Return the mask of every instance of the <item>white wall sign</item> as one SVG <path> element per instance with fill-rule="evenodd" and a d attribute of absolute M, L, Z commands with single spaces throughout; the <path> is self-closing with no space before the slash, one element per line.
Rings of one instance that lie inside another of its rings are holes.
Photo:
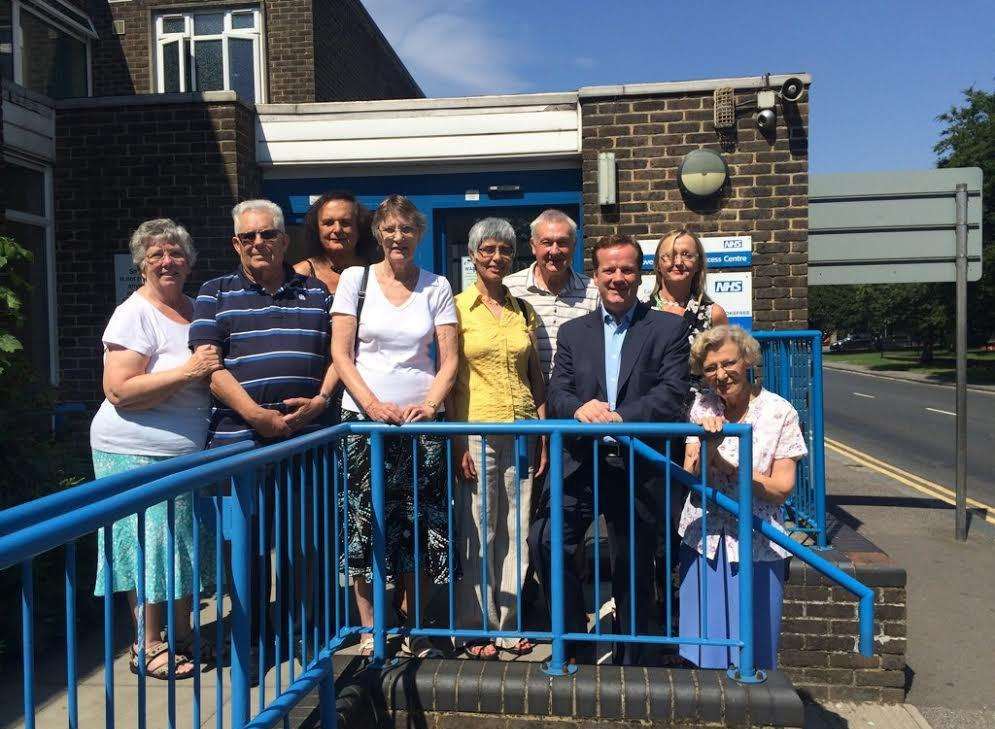
<path fill-rule="evenodd" d="M 472 260 L 470 256 L 463 256 L 461 259 L 461 290 L 465 290 L 471 286 L 474 285 L 477 279 L 477 273 Z"/>
<path fill-rule="evenodd" d="M 709 297 L 722 306 L 725 310 L 731 324 L 738 325 L 749 331 L 752 327 L 752 274 L 748 272 L 718 272 L 706 274 L 706 291 Z"/>
<path fill-rule="evenodd" d="M 752 236 L 716 236 L 701 238 L 705 251 L 709 269 L 722 268 L 741 268 L 750 267 L 752 263 Z"/>
<path fill-rule="evenodd" d="M 121 303 L 132 293 L 142 285 L 142 278 L 133 262 L 131 254 L 114 254 L 115 288 L 116 303 Z"/>

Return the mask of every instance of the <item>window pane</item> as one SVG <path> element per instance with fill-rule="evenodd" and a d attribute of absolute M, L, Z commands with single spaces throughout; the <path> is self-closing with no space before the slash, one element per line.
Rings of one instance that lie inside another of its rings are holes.
<path fill-rule="evenodd" d="M 232 15 L 232 29 L 250 29 L 254 28 L 254 14 L 250 12 L 251 13 L 236 13 Z"/>
<path fill-rule="evenodd" d="M 182 16 L 178 18 L 165 18 L 163 21 L 163 33 L 185 33 L 185 20 Z"/>
<path fill-rule="evenodd" d="M 180 77 L 180 54 L 181 42 L 179 40 L 163 45 L 163 85 L 162 92 L 181 92 Z"/>
<path fill-rule="evenodd" d="M 194 17 L 194 35 L 219 35 L 223 33 L 224 27 L 224 13 L 211 13 L 209 14 L 196 14 Z"/>
<path fill-rule="evenodd" d="M 211 40 L 209 41 L 199 41 L 195 43 L 195 62 L 196 84 L 197 91 L 223 90 L 224 86 L 223 77 L 222 40 Z"/>
<path fill-rule="evenodd" d="M 0 78 L 13 81 L 12 27 L 12 5 L 10 0 L 0 0 Z"/>
<path fill-rule="evenodd" d="M 235 91 L 238 97 L 244 101 L 255 102 L 255 86 L 253 40 L 229 37 L 229 66 L 231 77 L 231 89 Z"/>
<path fill-rule="evenodd" d="M 7 190 L 7 207 L 11 209 L 44 217 L 46 213 L 45 206 L 45 181 L 43 172 L 7 162 L 5 166 L 4 174 Z"/>
<path fill-rule="evenodd" d="M 49 25 L 29 12 L 23 11 L 20 15 L 24 50 L 22 54 L 23 86 L 57 99 L 87 95 L 86 58 L 86 44 Z"/>

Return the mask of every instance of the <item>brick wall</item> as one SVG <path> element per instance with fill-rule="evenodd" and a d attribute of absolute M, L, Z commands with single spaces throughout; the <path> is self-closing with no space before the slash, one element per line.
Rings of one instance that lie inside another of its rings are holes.
<path fill-rule="evenodd" d="M 584 229 L 588 249 L 600 235 L 617 231 L 641 237 L 659 237 L 675 227 L 688 226 L 702 234 L 751 235 L 754 243 L 753 270 L 754 326 L 759 329 L 807 329 L 807 252 L 808 94 L 789 119 L 779 106 L 776 132 L 767 138 L 758 131 L 751 114 L 739 113 L 735 134 L 720 139 L 713 126 L 713 99 L 711 91 L 640 96 L 582 98 Z M 713 204 L 701 205 L 685 201 L 678 187 L 676 172 L 681 159 L 690 151 L 704 147 L 720 151 L 730 168 L 730 179 Z M 618 205 L 606 209 L 597 205 L 597 154 L 603 151 L 615 152 L 618 168 Z M 757 91 L 737 90 L 737 102 L 755 101 Z"/>
<path fill-rule="evenodd" d="M 360 2 L 356 0 L 340 0 L 334 2 L 314 1 L 316 101 L 340 101 L 411 98 L 419 98 L 424 95 Z"/>
<path fill-rule="evenodd" d="M 304 103 L 316 101 L 355 100 L 422 96 L 421 92 L 358 0 L 262 0 L 269 103 Z M 158 8 L 195 7 L 231 4 L 230 0 L 132 0 L 116 3 L 97 0 L 91 10 L 100 40 L 93 45 L 94 96 L 141 94 L 153 92 L 153 61 L 152 15 Z M 119 37 L 112 26 L 115 20 L 125 21 L 125 33 Z M 316 59 L 320 83 L 316 91 Z M 314 29 L 320 26 L 321 32 L 315 38 Z"/>
<path fill-rule="evenodd" d="M 906 573 L 881 553 L 840 554 L 832 551 L 823 554 L 838 562 L 840 567 L 874 590 L 874 655 L 865 658 L 856 652 L 858 642 L 857 601 L 849 592 L 829 582 L 819 573 L 797 560 L 792 562 L 784 596 L 782 630 L 779 652 L 779 666 L 788 676 L 803 697 L 818 701 L 864 701 L 880 703 L 904 702 L 906 690 Z"/>
<path fill-rule="evenodd" d="M 197 103 L 180 94 L 108 103 L 102 99 L 76 101 L 61 105 L 58 114 L 57 162 L 55 175 L 57 274 L 59 285 L 59 343 L 62 389 L 59 399 L 92 403 L 100 401 L 100 335 L 115 305 L 113 254 L 126 253 L 131 232 L 145 219 L 170 216 L 188 228 L 200 255 L 187 291 L 194 294 L 202 280 L 234 268 L 235 260 L 230 244 L 231 230 L 230 208 L 238 201 L 258 195 L 259 181 L 254 160 L 252 111 L 234 100 Z"/>

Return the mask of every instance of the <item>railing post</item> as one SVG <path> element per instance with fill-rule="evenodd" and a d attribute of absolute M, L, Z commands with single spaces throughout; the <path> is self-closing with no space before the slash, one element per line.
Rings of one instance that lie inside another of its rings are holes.
<path fill-rule="evenodd" d="M 374 650 L 372 665 L 378 667 L 383 666 L 386 656 L 386 580 L 385 549 L 385 502 L 383 433 L 373 431 L 370 435 L 370 452 L 371 496 L 374 520 L 372 532 L 373 540 L 373 562 L 372 566 L 373 590 L 373 624 Z"/>
<path fill-rule="evenodd" d="M 233 479 L 233 495 L 231 515 L 232 608 L 231 653 L 231 727 L 243 727 L 249 720 L 250 696 L 249 680 L 251 667 L 250 648 L 250 618 L 252 586 L 251 564 L 253 555 L 251 548 L 251 520 L 256 492 L 256 473 L 253 468 L 236 474 Z"/>
<path fill-rule="evenodd" d="M 35 723 L 34 670 L 33 586 L 33 567 L 31 559 L 21 563 L 21 607 L 22 629 L 22 665 L 23 687 L 23 718 L 25 729 L 34 729 Z"/>
<path fill-rule="evenodd" d="M 821 333 L 813 336 L 812 349 L 812 382 L 810 412 L 812 423 L 811 429 L 812 439 L 810 446 L 812 452 L 810 477 L 814 487 L 817 549 L 827 549 L 825 473 L 823 381 Z"/>
<path fill-rule="evenodd" d="M 565 619 L 563 597 L 564 558 L 563 553 L 562 443 L 562 433 L 555 430 L 550 434 L 549 456 L 550 529 L 551 533 L 550 578 L 550 601 L 552 644 L 551 657 L 545 668 L 546 673 L 553 676 L 559 676 L 576 671 L 576 666 L 567 665 L 565 657 L 565 642 L 562 636 L 565 632 Z"/>
<path fill-rule="evenodd" d="M 739 570 L 739 630 L 742 643 L 739 665 L 729 668 L 729 677 L 739 682 L 750 684 L 763 682 L 766 678 L 766 673 L 755 669 L 754 645 L 753 584 L 754 567 L 753 556 L 752 481 L 752 426 L 744 426 L 745 432 L 739 436 L 738 469 L 738 503 L 739 513 L 738 526 Z"/>

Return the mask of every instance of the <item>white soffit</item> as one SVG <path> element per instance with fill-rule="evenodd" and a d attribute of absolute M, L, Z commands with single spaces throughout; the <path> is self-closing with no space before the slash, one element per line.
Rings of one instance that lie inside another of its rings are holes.
<path fill-rule="evenodd" d="M 44 162 L 52 162 L 55 158 L 55 114 L 46 98 L 15 85 L 4 82 L 2 88 L 3 145 L 6 149 L 19 152 Z"/>
<path fill-rule="evenodd" d="M 542 158 L 579 156 L 581 147 L 579 107 L 576 93 L 427 99 L 288 105 L 259 105 L 256 133 L 256 161 L 264 167 L 314 165 L 353 165 L 358 163 L 439 162 L 463 160 L 495 160 L 515 158 Z"/>

